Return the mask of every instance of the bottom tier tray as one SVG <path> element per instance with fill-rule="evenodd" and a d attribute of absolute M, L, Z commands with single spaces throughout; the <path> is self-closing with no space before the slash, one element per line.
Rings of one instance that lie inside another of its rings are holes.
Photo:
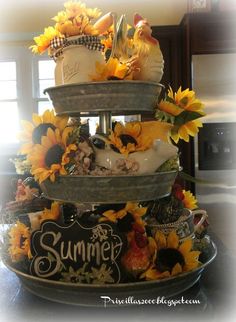
<path fill-rule="evenodd" d="M 181 293 L 193 286 L 199 279 L 205 267 L 211 263 L 217 254 L 217 250 L 214 243 L 210 241 L 202 266 L 189 272 L 187 272 L 170 278 L 166 278 L 161 280 L 141 282 L 117 284 L 96 285 L 88 284 L 79 284 L 67 283 L 39 278 L 26 274 L 14 268 L 6 262 L 5 265 L 18 276 L 25 288 L 30 292 L 38 296 L 52 301 L 66 304 L 86 306 L 104 306 L 104 297 L 109 297 L 112 299 L 122 299 L 129 298 L 131 295 L 136 300 L 156 299 L 159 297 L 169 298 Z M 106 306 L 117 305 L 107 301 Z"/>

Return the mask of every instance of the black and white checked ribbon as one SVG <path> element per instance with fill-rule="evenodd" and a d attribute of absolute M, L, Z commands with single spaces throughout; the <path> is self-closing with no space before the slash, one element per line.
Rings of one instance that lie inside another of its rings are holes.
<path fill-rule="evenodd" d="M 65 38 L 57 37 L 50 41 L 50 47 L 54 52 L 56 49 L 56 53 L 52 55 L 57 58 L 62 52 L 64 50 L 62 49 L 71 45 L 83 45 L 90 50 L 96 50 L 101 51 L 104 49 L 104 45 L 102 45 L 100 39 L 96 36 L 83 35 L 73 39 L 67 38 Z"/>

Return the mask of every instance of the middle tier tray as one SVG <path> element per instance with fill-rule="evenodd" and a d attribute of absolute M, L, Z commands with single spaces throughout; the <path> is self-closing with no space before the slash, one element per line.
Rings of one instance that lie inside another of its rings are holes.
<path fill-rule="evenodd" d="M 82 176 L 71 175 L 67 176 L 59 176 L 54 183 L 49 180 L 44 181 L 41 185 L 41 188 L 46 197 L 49 199 L 75 203 L 100 203 L 98 204 L 107 203 L 124 203 L 128 201 L 138 202 L 158 199 L 169 195 L 177 174 L 177 171 L 170 171 L 166 172 L 160 172 L 144 175 L 103 176 L 91 176 L 86 175 Z"/>
<path fill-rule="evenodd" d="M 48 94 L 58 115 L 82 116 L 91 115 L 97 115 L 101 112 L 110 112 L 114 115 L 128 115 L 152 112 L 156 106 L 159 95 L 164 86 L 158 83 L 153 82 L 113 80 L 115 81 L 92 82 L 71 84 L 52 87 L 45 89 L 44 93 Z"/>

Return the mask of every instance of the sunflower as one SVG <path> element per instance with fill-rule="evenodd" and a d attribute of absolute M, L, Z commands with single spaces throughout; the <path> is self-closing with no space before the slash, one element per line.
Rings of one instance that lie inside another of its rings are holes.
<path fill-rule="evenodd" d="M 109 142 L 114 149 L 123 154 L 127 155 L 130 153 L 138 151 L 144 151 L 151 147 L 153 140 L 152 138 L 147 136 L 147 135 L 143 135 L 142 130 L 142 126 L 141 122 L 130 122 L 123 125 L 120 123 L 116 124 L 114 129 L 109 136 Z M 145 133 L 146 134 L 146 130 Z"/>
<path fill-rule="evenodd" d="M 60 203 L 56 202 L 53 202 L 50 209 L 45 208 L 43 211 L 35 213 L 28 213 L 31 226 L 31 230 L 34 231 L 38 229 L 40 229 L 40 225 L 46 220 L 51 220 L 56 221 L 59 219 L 60 215 Z"/>
<path fill-rule="evenodd" d="M 55 181 L 55 174 L 67 175 L 67 172 L 64 166 L 70 162 L 70 153 L 76 150 L 77 148 L 76 144 L 71 144 L 67 145 L 67 140 L 70 133 L 72 129 L 68 127 L 60 134 L 59 128 L 54 131 L 49 127 L 47 131 L 47 135 L 42 137 L 41 144 L 36 144 L 33 149 L 29 156 L 29 160 L 32 166 L 31 171 L 35 178 L 37 180 L 41 183 L 48 178 L 53 182 Z"/>
<path fill-rule="evenodd" d="M 101 15 L 101 11 L 96 8 L 92 9 L 88 8 L 87 9 L 85 4 L 81 2 L 68 1 L 64 5 L 66 11 L 60 11 L 53 19 L 56 23 L 55 28 L 59 33 L 67 37 L 79 35 L 84 34 L 92 35 L 96 34 L 96 30 L 90 22 L 92 19 L 97 18 Z"/>
<path fill-rule="evenodd" d="M 144 225 L 143 223 L 142 216 L 146 214 L 147 208 L 145 207 L 140 207 L 138 203 L 127 202 L 124 208 L 118 211 L 113 210 L 109 210 L 105 211 L 102 215 L 104 216 L 99 219 L 100 222 L 109 221 L 114 222 L 112 223 L 117 223 L 117 221 L 122 219 L 129 214 L 130 215 L 132 216 L 132 221 L 142 226 Z"/>
<path fill-rule="evenodd" d="M 86 7 L 84 3 L 72 1 L 66 1 L 68 2 L 64 3 L 64 6 L 66 10 L 66 15 L 67 13 L 68 18 L 74 18 L 78 15 L 83 15 L 85 13 Z"/>
<path fill-rule="evenodd" d="M 175 94 L 170 86 L 166 98 L 161 100 L 156 113 L 156 117 L 163 121 L 163 120 L 168 122 L 172 124 L 172 128 L 170 130 L 170 137 L 175 141 L 173 142 L 178 143 L 179 139 L 183 139 L 184 141 L 189 142 L 189 136 L 195 136 L 198 132 L 200 127 L 202 127 L 202 123 L 198 120 L 204 115 L 204 106 L 200 100 L 196 99 L 195 92 L 191 90 L 187 89 L 182 92 L 181 86 Z"/>
<path fill-rule="evenodd" d="M 185 110 L 190 111 L 198 112 L 204 114 L 203 109 L 204 109 L 204 105 L 202 104 L 200 100 L 196 99 L 195 93 L 193 90 L 185 89 L 183 92 L 180 86 L 178 90 L 175 94 L 170 86 L 167 94 L 167 98 L 165 100 L 161 100 L 158 107 L 159 109 L 168 113 L 175 116 L 179 115 L 179 114 Z"/>
<path fill-rule="evenodd" d="M 153 262 L 148 269 L 148 270 L 141 275 L 140 278 L 144 278 L 148 280 L 154 280 L 168 277 L 177 275 L 183 272 L 186 272 L 194 269 L 198 267 L 200 263 L 199 264 L 198 258 L 201 252 L 192 250 L 193 242 L 191 238 L 186 239 L 183 243 L 180 243 L 179 239 L 175 231 L 170 232 L 168 236 L 165 236 L 161 231 L 157 231 L 154 238 L 156 243 L 156 250 L 155 254 L 153 258 Z"/>
<path fill-rule="evenodd" d="M 98 81 L 113 80 L 117 79 L 121 80 L 123 79 L 127 79 L 129 74 L 129 69 L 126 64 L 121 64 L 117 58 L 110 58 L 106 63 L 102 63 L 96 62 L 96 75 L 94 75 L 90 76 L 92 81 Z"/>
<path fill-rule="evenodd" d="M 35 144 L 41 144 L 41 137 L 46 135 L 48 128 L 55 130 L 57 127 L 60 131 L 60 134 L 64 130 L 68 122 L 69 117 L 65 116 L 60 117 L 55 115 L 53 110 L 46 110 L 41 116 L 37 114 L 33 114 L 32 123 L 28 121 L 21 121 L 22 126 L 24 130 L 19 134 L 19 138 L 22 142 L 26 142 L 22 146 L 20 150 L 20 154 L 28 154 L 32 149 Z"/>
<path fill-rule="evenodd" d="M 179 139 L 183 139 L 185 142 L 189 142 L 189 138 L 190 136 L 194 137 L 199 131 L 199 127 L 200 128 L 203 126 L 201 121 L 197 119 L 192 121 L 191 121 L 184 124 L 177 128 L 173 127 L 171 131 L 171 137 L 175 143 L 178 143 Z"/>
<path fill-rule="evenodd" d="M 197 200 L 193 194 L 189 191 L 183 190 L 182 193 L 183 191 L 184 199 L 182 201 L 184 205 L 185 208 L 192 210 L 196 209 L 198 207 L 197 204 Z"/>
<path fill-rule="evenodd" d="M 50 27 L 44 29 L 44 34 L 42 34 L 36 37 L 34 37 L 34 42 L 35 40 L 36 45 L 34 45 L 30 46 L 31 51 L 36 54 L 41 54 L 45 52 L 50 46 L 51 40 L 52 40 L 57 37 L 63 37 L 63 35 L 57 30 L 53 27 L 50 26 Z"/>
<path fill-rule="evenodd" d="M 54 201 L 51 206 L 51 209 L 49 209 L 45 208 L 42 214 L 40 219 L 40 223 L 41 223 L 46 220 L 55 220 L 55 221 L 59 219 L 60 213 L 60 203 Z"/>
<path fill-rule="evenodd" d="M 18 262 L 22 260 L 26 257 L 30 258 L 31 257 L 30 246 L 30 232 L 28 227 L 19 221 L 17 221 L 15 225 L 10 229 L 9 233 L 8 233 L 10 238 L 9 241 L 10 246 L 8 249 L 8 251 L 13 262 Z"/>

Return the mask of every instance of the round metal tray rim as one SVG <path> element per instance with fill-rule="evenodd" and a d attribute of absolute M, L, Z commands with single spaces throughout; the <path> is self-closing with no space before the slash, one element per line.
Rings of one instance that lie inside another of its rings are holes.
<path fill-rule="evenodd" d="M 149 286 L 153 286 L 160 285 L 173 280 L 177 281 L 187 276 L 191 276 L 193 274 L 198 272 L 201 273 L 205 267 L 211 263 L 215 258 L 217 254 L 217 249 L 215 243 L 211 240 L 211 244 L 213 251 L 213 255 L 204 263 L 200 266 L 195 269 L 191 271 L 182 273 L 176 276 L 165 278 L 160 280 L 148 281 L 144 281 L 127 283 L 111 284 L 103 284 L 105 285 L 97 284 L 67 283 L 46 279 L 39 278 L 22 272 L 16 269 L 9 264 L 3 259 L 4 264 L 12 271 L 18 275 L 24 278 L 33 280 L 36 282 L 40 281 L 41 282 L 47 284 L 57 285 L 62 287 L 67 285 L 73 288 L 94 289 L 103 289 L 107 288 L 112 289 L 122 289 L 127 287 L 127 286 L 136 288 L 143 285 Z"/>
<path fill-rule="evenodd" d="M 133 80 L 111 80 L 109 81 L 103 81 L 97 82 L 99 81 L 93 82 L 82 82 L 78 83 L 66 84 L 49 87 L 45 89 L 44 90 L 44 94 L 48 92 L 48 90 L 53 91 L 51 90 L 56 90 L 60 88 L 67 88 L 79 86 L 90 85 L 99 85 L 101 86 L 113 84 L 113 85 L 122 84 L 144 84 L 149 85 L 158 86 L 164 89 L 165 87 L 163 84 L 155 82 L 147 81 Z"/>
<path fill-rule="evenodd" d="M 131 178 L 136 177 L 134 178 L 153 177 L 163 175 L 173 174 L 177 172 L 181 171 L 181 168 L 178 170 L 164 171 L 147 174 L 133 175 L 111 175 L 107 176 L 85 175 L 74 175 L 62 176 L 58 176 L 58 178 L 70 178 L 68 177 L 77 178 L 98 178 L 96 179 L 101 178 L 103 179 L 108 178 Z"/>

